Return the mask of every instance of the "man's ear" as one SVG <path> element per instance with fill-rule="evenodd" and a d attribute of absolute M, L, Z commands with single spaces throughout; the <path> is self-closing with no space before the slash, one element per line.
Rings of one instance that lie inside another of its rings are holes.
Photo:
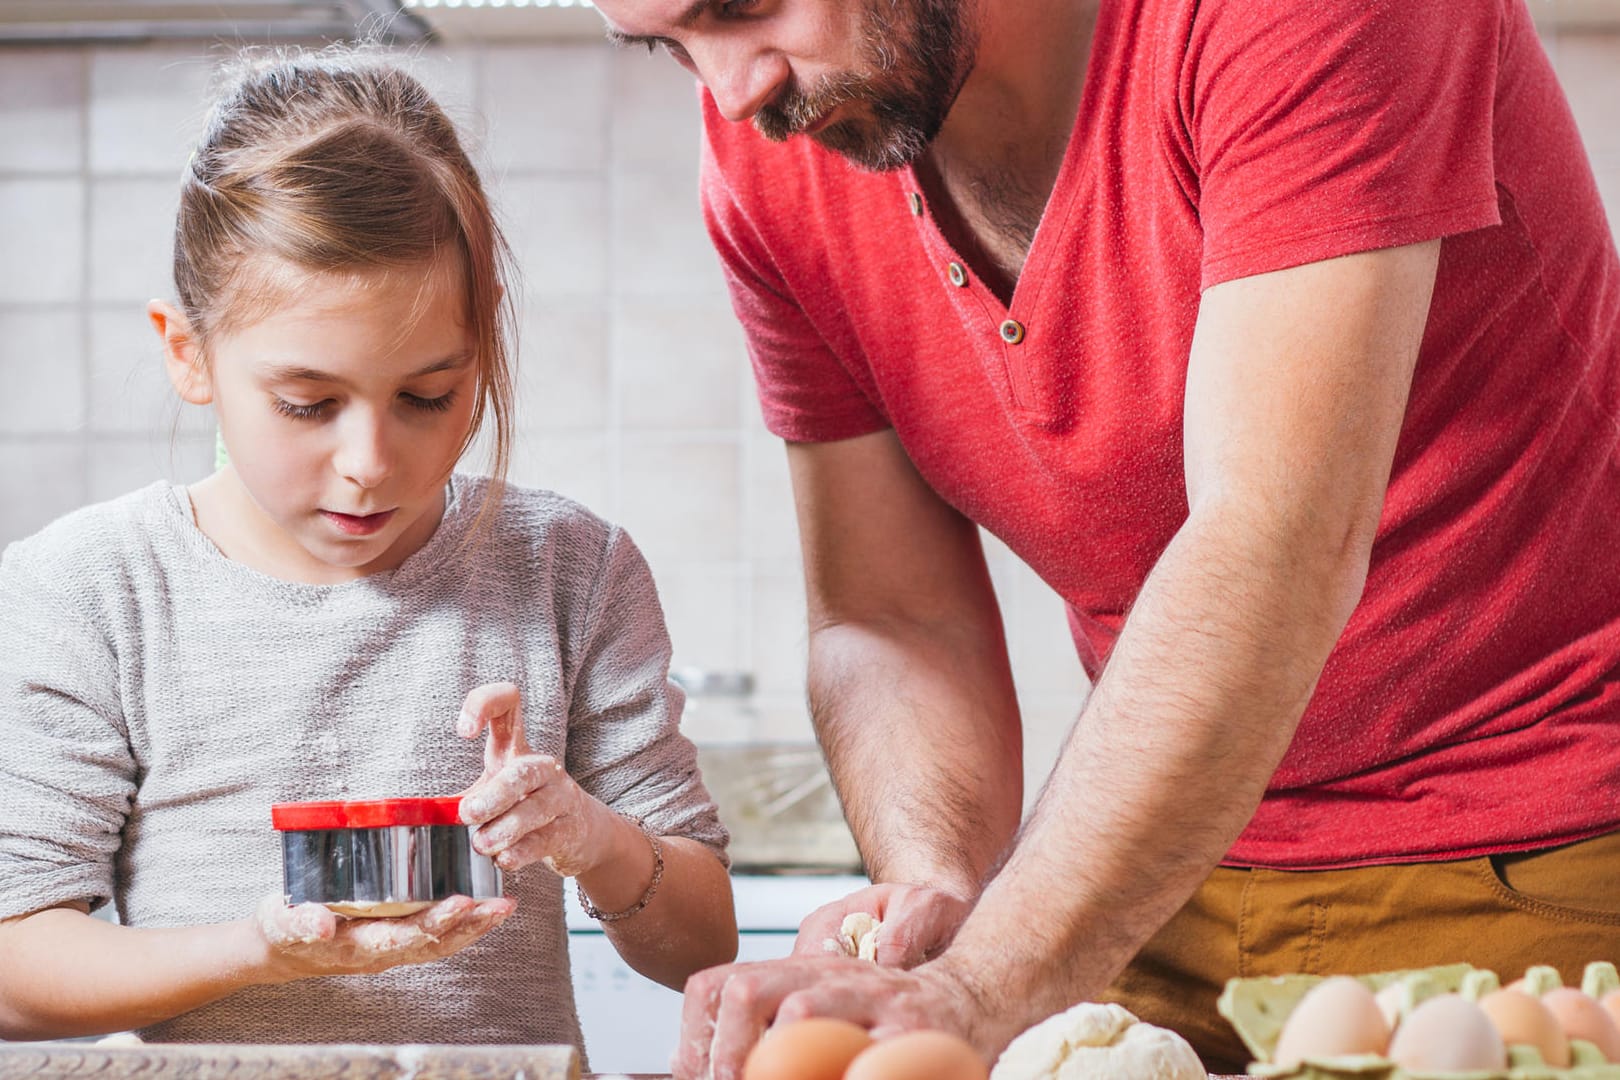
<path fill-rule="evenodd" d="M 158 300 L 151 300 L 147 308 L 148 317 L 163 342 L 165 371 L 176 391 L 183 400 L 194 405 L 209 405 L 213 398 L 212 379 L 202 356 L 200 346 L 185 315 L 171 304 Z"/>

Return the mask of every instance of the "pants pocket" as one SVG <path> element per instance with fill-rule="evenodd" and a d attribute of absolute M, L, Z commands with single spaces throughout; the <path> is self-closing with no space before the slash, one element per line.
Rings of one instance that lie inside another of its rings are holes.
<path fill-rule="evenodd" d="M 1501 901 L 1521 910 L 1548 918 L 1608 927 L 1620 927 L 1620 833 L 1609 834 L 1549 849 L 1492 856 L 1487 859 L 1491 887 Z"/>

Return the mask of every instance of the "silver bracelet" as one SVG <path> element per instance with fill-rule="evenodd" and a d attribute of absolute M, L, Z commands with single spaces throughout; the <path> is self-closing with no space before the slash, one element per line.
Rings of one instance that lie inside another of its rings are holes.
<path fill-rule="evenodd" d="M 624 815 L 639 828 L 650 843 L 654 859 L 653 873 L 649 885 L 637 902 L 623 911 L 611 913 L 604 912 L 597 908 L 589 898 L 580 882 L 576 879 L 576 891 L 579 902 L 586 915 L 600 922 L 614 922 L 634 916 L 645 908 L 653 897 L 661 881 L 665 867 L 661 845 L 657 837 L 638 819 Z"/>

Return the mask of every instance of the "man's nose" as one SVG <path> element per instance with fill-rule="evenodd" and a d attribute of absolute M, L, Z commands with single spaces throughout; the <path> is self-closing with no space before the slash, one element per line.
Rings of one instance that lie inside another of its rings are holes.
<path fill-rule="evenodd" d="M 694 45 L 692 55 L 700 77 L 711 93 L 721 114 L 730 122 L 748 120 L 778 95 L 792 73 L 786 58 L 782 53 L 738 43 L 724 42 L 705 48 Z"/>

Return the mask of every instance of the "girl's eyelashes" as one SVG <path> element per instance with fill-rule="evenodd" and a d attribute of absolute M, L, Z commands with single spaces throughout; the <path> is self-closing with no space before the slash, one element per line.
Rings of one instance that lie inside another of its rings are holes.
<path fill-rule="evenodd" d="M 287 417 L 300 420 L 309 420 L 318 419 L 325 415 L 333 403 L 329 400 L 325 400 L 306 405 L 295 404 L 278 397 L 273 397 L 273 406 L 276 411 Z"/>
<path fill-rule="evenodd" d="M 275 410 L 282 415 L 295 420 L 318 420 L 327 417 L 336 404 L 331 398 L 307 405 L 296 404 L 276 396 L 271 399 Z M 457 396 L 457 391 L 451 391 L 437 397 L 430 398 L 404 392 L 399 397 L 413 409 L 430 413 L 443 413 L 451 408 Z"/>
<path fill-rule="evenodd" d="M 457 395 L 455 391 L 450 391 L 442 395 L 432 398 L 426 398 L 411 394 L 403 394 L 402 397 L 415 408 L 430 412 L 444 412 L 450 409 Z"/>

